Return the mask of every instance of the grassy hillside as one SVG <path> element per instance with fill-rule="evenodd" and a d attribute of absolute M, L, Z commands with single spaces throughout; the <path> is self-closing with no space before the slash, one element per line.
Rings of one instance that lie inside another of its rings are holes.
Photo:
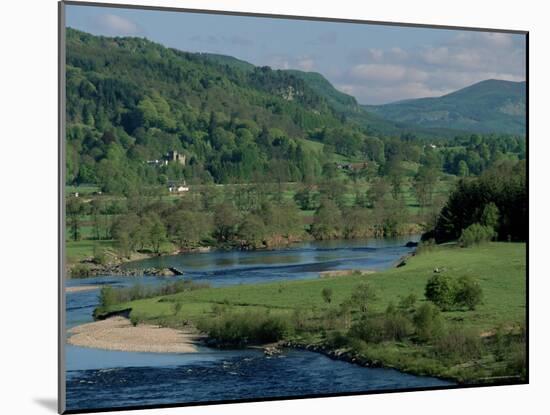
<path fill-rule="evenodd" d="M 291 340 L 352 350 L 367 358 L 381 362 L 385 365 L 409 371 L 453 378 L 467 382 L 484 382 L 493 377 L 508 376 L 519 376 L 514 365 L 521 356 L 521 343 L 517 343 L 518 329 L 525 323 L 525 280 L 526 276 L 525 243 L 491 243 L 486 245 L 470 248 L 460 248 L 453 246 L 440 246 L 409 259 L 405 266 L 369 275 L 356 275 L 325 278 L 314 280 L 200 289 L 165 296 L 112 305 L 101 312 L 131 308 L 133 319 L 177 326 L 184 321 L 202 327 L 219 318 L 220 311 L 234 318 L 246 315 L 267 315 L 290 320 L 294 328 L 283 337 Z M 345 317 L 339 317 L 338 310 L 349 299 L 362 283 L 367 282 L 376 294 L 376 298 L 369 302 L 368 314 L 373 318 L 381 318 L 391 304 L 395 305 L 411 294 L 419 299 L 412 307 L 418 308 L 425 303 L 424 290 L 428 278 L 433 275 L 435 267 L 451 277 L 469 276 L 478 281 L 483 291 L 483 303 L 474 310 L 457 310 L 441 312 L 448 334 L 465 333 L 470 342 L 479 343 L 480 352 L 469 355 L 454 355 L 442 352 L 439 339 L 429 342 L 418 341 L 413 334 L 398 340 L 367 342 L 350 339 L 351 334 L 346 334 L 346 327 L 352 327 L 364 317 L 357 309 L 353 309 L 347 323 Z M 322 295 L 323 289 L 331 291 L 331 303 L 324 300 Z M 335 344 L 334 336 L 344 337 Z M 174 313 L 174 304 L 180 304 L 178 311 Z M 501 340 L 509 346 L 500 345 Z"/>
<path fill-rule="evenodd" d="M 439 128 L 450 128 L 476 132 L 489 132 L 519 134 L 525 135 L 525 111 L 526 83 L 497 80 L 486 80 L 441 97 L 408 100 L 384 105 L 372 106 L 364 106 L 364 108 L 386 119 L 402 123 L 414 124 L 420 127 Z"/>

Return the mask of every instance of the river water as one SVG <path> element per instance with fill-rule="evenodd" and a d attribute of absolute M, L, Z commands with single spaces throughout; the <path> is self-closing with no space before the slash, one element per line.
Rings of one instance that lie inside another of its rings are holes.
<path fill-rule="evenodd" d="M 219 350 L 201 347 L 198 353 L 184 354 L 164 354 L 108 351 L 66 345 L 66 359 L 67 379 L 66 383 L 67 409 L 74 410 L 232 400 L 364 392 L 387 389 L 406 389 L 450 385 L 441 379 L 409 375 L 390 369 L 372 369 L 330 359 L 320 354 L 306 351 L 289 350 L 280 356 L 268 357 L 258 350 Z M 179 255 L 150 259 L 133 263 L 132 267 L 159 267 L 172 266 L 184 272 L 183 278 L 207 282 L 214 286 L 263 283 L 275 281 L 318 278 L 320 271 L 344 269 L 369 269 L 378 270 L 388 268 L 411 250 L 404 245 L 411 237 L 390 239 L 316 242 L 299 243 L 287 249 L 268 251 L 244 252 L 237 251 Z M 92 313 L 98 302 L 98 290 L 66 294 L 66 322 L 67 328 L 93 320 Z M 124 277 L 106 276 L 88 279 L 67 281 L 67 286 L 96 285 L 130 286 L 137 283 L 148 285 L 164 284 L 166 279 L 155 277 Z"/>

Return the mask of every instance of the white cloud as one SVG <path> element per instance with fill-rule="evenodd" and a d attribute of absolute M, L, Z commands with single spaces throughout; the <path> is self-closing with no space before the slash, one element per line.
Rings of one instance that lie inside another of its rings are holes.
<path fill-rule="evenodd" d="M 294 57 L 283 55 L 273 55 L 266 58 L 267 65 L 274 69 L 297 69 L 309 72 L 315 70 L 316 66 L 316 61 L 314 57 L 308 56 L 302 56 Z"/>
<path fill-rule="evenodd" d="M 117 35 L 121 36 L 128 35 L 135 35 L 140 33 L 141 31 L 140 27 L 134 22 L 128 19 L 119 16 L 114 14 L 103 14 L 96 17 L 94 22 L 98 29 L 99 29 L 104 33 L 110 35 Z"/>
<path fill-rule="evenodd" d="M 297 63 L 298 68 L 304 71 L 311 71 L 313 70 L 315 66 L 315 62 L 313 59 L 309 58 L 303 58 L 305 59 L 300 59 Z"/>
<path fill-rule="evenodd" d="M 350 67 L 332 78 L 342 90 L 353 95 L 362 103 L 385 103 L 397 100 L 443 95 L 486 79 L 500 79 L 514 81 L 525 81 L 525 49 L 521 36 L 502 33 L 470 32 L 460 32 L 459 34 L 438 44 L 427 44 L 423 47 L 407 50 L 397 47 L 390 47 L 386 49 L 359 49 L 351 52 L 349 56 Z"/>

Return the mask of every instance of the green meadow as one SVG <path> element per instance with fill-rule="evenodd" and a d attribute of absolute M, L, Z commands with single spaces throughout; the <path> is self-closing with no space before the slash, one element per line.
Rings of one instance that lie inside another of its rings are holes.
<path fill-rule="evenodd" d="M 406 265 L 373 274 L 327 277 L 310 280 L 190 290 L 174 294 L 111 305 L 97 311 L 106 312 L 130 308 L 132 320 L 151 322 L 177 327 L 186 324 L 208 328 L 209 323 L 225 316 L 235 318 L 242 316 L 266 315 L 288 321 L 288 328 L 282 338 L 300 343 L 319 344 L 334 348 L 344 348 L 385 366 L 420 374 L 427 374 L 449 378 L 464 382 L 484 382 L 516 376 L 514 362 L 523 359 L 520 336 L 525 322 L 526 245 L 522 243 L 490 243 L 467 248 L 450 245 L 437 246 L 407 260 Z M 353 339 L 346 328 L 360 322 L 365 315 L 352 306 L 347 323 L 338 312 L 361 284 L 367 283 L 376 294 L 368 306 L 368 318 L 383 318 L 387 311 L 412 294 L 417 300 L 411 307 L 418 309 L 427 301 L 423 295 L 426 283 L 436 269 L 440 273 L 454 277 L 470 276 L 478 282 L 483 292 L 483 301 L 474 310 L 458 309 L 441 312 L 445 330 L 441 336 L 458 342 L 459 353 L 442 352 L 440 338 L 420 342 L 412 331 L 398 340 L 393 339 L 373 342 Z M 322 295 L 324 288 L 331 293 L 330 303 Z M 453 333 L 464 333 L 465 339 L 454 339 Z"/>

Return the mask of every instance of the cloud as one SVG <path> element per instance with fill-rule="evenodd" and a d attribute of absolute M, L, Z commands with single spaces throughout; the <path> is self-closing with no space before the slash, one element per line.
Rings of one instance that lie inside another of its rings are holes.
<path fill-rule="evenodd" d="M 325 32 L 310 40 L 308 43 L 315 45 L 319 45 L 323 46 L 336 43 L 338 40 L 338 34 L 335 32 Z"/>
<path fill-rule="evenodd" d="M 405 65 L 389 64 L 385 64 L 361 64 L 354 66 L 350 69 L 350 74 L 353 79 L 384 82 L 409 81 L 418 81 L 425 80 L 428 76 L 426 73 L 413 67 L 409 67 Z"/>
<path fill-rule="evenodd" d="M 235 46 L 244 47 L 244 46 L 248 47 L 254 44 L 254 41 L 248 37 L 237 35 L 227 36 L 207 35 L 194 35 L 189 38 L 192 42 L 196 42 L 205 44 L 209 45 L 228 44 Z"/>
<path fill-rule="evenodd" d="M 313 59 L 309 58 L 304 58 L 297 61 L 297 67 L 302 70 L 308 72 L 313 70 L 315 66 L 315 62 Z"/>
<path fill-rule="evenodd" d="M 109 35 L 117 36 L 136 35 L 141 33 L 142 31 L 138 24 L 130 20 L 114 14 L 101 14 L 95 18 L 93 24 L 103 33 Z"/>
<path fill-rule="evenodd" d="M 315 58 L 311 56 L 299 56 L 295 57 L 287 55 L 271 55 L 264 60 L 268 66 L 274 69 L 297 69 L 308 72 L 314 71 L 317 67 L 317 62 Z"/>
<path fill-rule="evenodd" d="M 436 44 L 430 44 L 405 50 L 399 47 L 356 49 L 348 55 L 348 67 L 333 78 L 334 82 L 344 91 L 353 95 L 362 103 L 385 103 L 405 99 L 435 96 L 440 96 L 486 79 L 500 79 L 514 81 L 525 81 L 525 45 L 522 36 L 503 33 L 475 32 L 460 32 L 456 35 Z"/>

